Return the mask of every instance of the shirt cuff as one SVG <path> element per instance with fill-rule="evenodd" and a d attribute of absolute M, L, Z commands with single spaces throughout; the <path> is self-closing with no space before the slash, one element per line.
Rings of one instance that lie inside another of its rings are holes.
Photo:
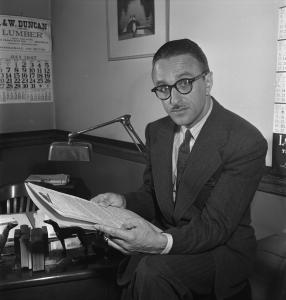
<path fill-rule="evenodd" d="M 167 244 L 165 248 L 160 254 L 168 254 L 170 251 L 172 247 L 173 243 L 173 239 L 171 234 L 167 233 L 163 233 L 165 232 L 161 233 L 167 237 Z"/>

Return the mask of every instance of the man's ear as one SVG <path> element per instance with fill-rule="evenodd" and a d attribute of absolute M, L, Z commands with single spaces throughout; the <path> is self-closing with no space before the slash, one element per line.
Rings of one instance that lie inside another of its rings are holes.
<path fill-rule="evenodd" d="M 213 81 L 213 74 L 211 71 L 205 76 L 206 88 L 206 95 L 210 95 L 211 89 L 212 89 Z"/>

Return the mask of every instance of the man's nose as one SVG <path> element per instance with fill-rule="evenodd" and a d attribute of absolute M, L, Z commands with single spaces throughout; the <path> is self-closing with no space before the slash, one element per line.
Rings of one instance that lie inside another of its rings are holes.
<path fill-rule="evenodd" d="M 180 103 L 182 98 L 180 97 L 182 96 L 181 93 L 178 92 L 175 87 L 173 87 L 170 93 L 171 93 L 170 100 L 170 104 L 174 105 L 179 103 L 179 101 Z"/>

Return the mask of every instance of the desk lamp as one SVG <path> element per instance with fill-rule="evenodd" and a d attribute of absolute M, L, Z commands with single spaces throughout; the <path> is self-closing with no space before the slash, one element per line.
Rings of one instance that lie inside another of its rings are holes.
<path fill-rule="evenodd" d="M 139 152 L 143 152 L 145 148 L 144 144 L 139 137 L 135 130 L 131 124 L 130 119 L 131 115 L 128 114 L 121 116 L 114 119 L 80 131 L 68 133 L 68 142 L 53 142 L 50 146 L 48 159 L 55 161 L 90 161 L 92 147 L 91 143 L 77 141 L 73 141 L 73 139 L 81 134 L 115 123 L 121 123 L 127 132 L 139 151 Z"/>

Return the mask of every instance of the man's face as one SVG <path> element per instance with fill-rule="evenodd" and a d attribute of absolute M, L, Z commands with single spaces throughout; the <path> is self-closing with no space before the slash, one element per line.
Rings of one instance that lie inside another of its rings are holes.
<path fill-rule="evenodd" d="M 181 94 L 174 88 L 172 89 L 170 98 L 166 100 L 161 101 L 165 110 L 167 113 L 177 125 L 183 125 L 190 128 L 196 124 L 208 111 L 210 104 L 210 92 L 212 85 L 212 74 L 208 73 L 207 75 L 193 82 L 193 86 L 192 91 L 188 94 Z M 204 70 L 202 70 L 198 61 L 189 54 L 183 54 L 167 58 L 159 59 L 155 64 L 152 71 L 152 78 L 154 86 L 165 85 L 163 84 L 171 85 L 183 78 L 192 78 L 201 74 Z"/>

